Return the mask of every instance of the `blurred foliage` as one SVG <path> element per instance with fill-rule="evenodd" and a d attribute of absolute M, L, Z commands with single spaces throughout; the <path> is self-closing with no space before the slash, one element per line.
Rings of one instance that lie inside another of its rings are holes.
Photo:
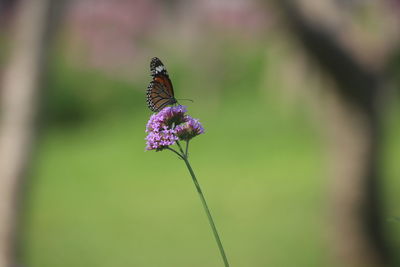
<path fill-rule="evenodd" d="M 146 88 L 143 84 L 137 85 L 131 82 L 116 79 L 112 79 L 109 75 L 94 70 L 78 68 L 73 66 L 61 57 L 54 56 L 49 68 L 48 78 L 45 85 L 45 101 L 43 113 L 45 121 L 53 125 L 58 125 L 80 123 L 90 120 L 94 120 L 106 116 L 110 113 L 119 112 L 128 112 L 133 113 L 144 108 L 144 98 L 145 94 L 136 88 L 141 87 Z"/>
<path fill-rule="evenodd" d="M 136 90 L 131 83 L 110 79 L 101 73 L 82 70 L 67 65 L 55 56 L 49 77 L 46 116 L 55 125 L 44 132 L 34 171 L 24 224 L 22 263 L 33 267 L 38 266 L 215 266 L 220 265 L 220 259 L 194 188 L 181 162 L 167 152 L 144 152 L 144 127 L 150 113 L 145 106 L 144 93 L 148 80 L 140 85 L 141 90 Z M 197 172 L 221 233 L 224 244 L 234 266 L 258 266 L 271 265 L 290 266 L 292 259 L 286 256 L 289 250 L 299 266 L 322 265 L 327 260 L 323 235 L 323 196 L 321 173 L 321 161 L 318 138 L 304 112 L 293 113 L 289 119 L 279 112 L 275 87 L 260 89 L 267 64 L 264 49 L 248 49 L 249 53 L 238 54 L 241 47 L 227 49 L 221 54 L 216 64 L 208 67 L 222 70 L 209 83 L 204 79 L 209 72 L 205 63 L 190 68 L 166 61 L 178 94 L 194 98 L 195 103 L 188 103 L 190 114 L 201 119 L 208 132 L 192 142 L 191 149 L 192 163 Z M 216 108 L 211 108 L 207 103 L 214 94 L 207 86 L 222 95 Z M 273 54 L 268 57 L 271 63 L 280 59 Z M 299 249 L 297 244 L 305 240 L 307 245 Z M 69 122 L 80 122 L 79 128 Z M 64 131 L 67 126 L 74 131 Z"/>
<path fill-rule="evenodd" d="M 333 266 L 327 251 L 328 244 L 327 229 L 329 225 L 327 197 L 328 184 L 324 147 L 316 118 L 322 111 L 313 109 L 294 92 L 283 92 L 287 80 L 302 88 L 302 97 L 315 87 L 314 81 L 304 74 L 307 84 L 301 84 L 286 67 L 285 62 L 296 63 L 297 59 L 287 52 L 288 39 L 272 45 L 276 36 L 272 31 L 267 35 L 256 34 L 250 38 L 207 29 L 207 36 L 198 29 L 187 44 L 181 45 L 185 40 L 176 28 L 171 30 L 173 23 L 186 26 L 182 21 L 172 22 L 164 18 L 165 27 L 153 32 L 154 28 L 145 30 L 152 33 L 150 37 L 136 40 L 134 45 L 138 49 L 130 77 L 91 68 L 72 58 L 67 46 L 59 42 L 52 52 L 44 92 L 42 118 L 48 126 L 43 130 L 29 183 L 20 246 L 20 261 L 22 266 L 38 267 L 139 266 L 219 266 L 221 262 L 194 187 L 182 163 L 170 152 L 144 152 L 145 125 L 151 112 L 146 108 L 145 91 L 150 79 L 148 67 L 150 57 L 157 56 L 163 60 L 170 74 L 178 98 L 191 98 L 195 103 L 181 102 L 189 107 L 189 114 L 201 120 L 207 133 L 192 142 L 190 154 L 193 166 L 203 187 L 232 266 Z M 399 105 L 393 104 L 386 117 L 385 156 L 382 161 L 385 173 L 385 197 L 388 219 L 399 217 L 398 203 L 400 168 L 398 164 L 400 127 L 398 123 Z M 388 221 L 388 233 L 392 238 L 395 248 L 400 248 L 400 228 L 398 222 Z M 289 104 L 281 100 L 285 93 L 296 100 Z M 125 41 L 134 43 L 128 36 Z M 6 44 L 0 39 L 0 47 Z M 4 54 L 0 49 L 0 61 Z"/>
<path fill-rule="evenodd" d="M 7 57 L 9 49 L 9 43 L 6 35 L 5 32 L 0 30 L 0 70 L 1 70 L 3 65 L 7 59 Z M 1 71 L 0 73 L 1 75 Z"/>
<path fill-rule="evenodd" d="M 113 79 L 100 72 L 91 71 L 67 64 L 56 53 L 50 68 L 45 114 L 53 126 L 44 131 L 34 167 L 24 221 L 20 262 L 30 267 L 144 266 L 220 266 L 220 259 L 194 188 L 182 163 L 170 152 L 144 152 L 144 127 L 150 113 L 145 106 L 144 93 L 149 77 L 138 79 L 137 83 Z M 281 85 L 274 75 L 283 55 L 273 49 L 252 47 L 245 49 L 238 45 L 223 50 L 213 64 L 200 63 L 194 66 L 174 58 L 166 63 L 179 96 L 193 98 L 195 103 L 188 103 L 190 115 L 200 118 L 206 129 L 206 134 L 193 141 L 191 148 L 191 160 L 210 205 L 232 266 L 331 266 L 327 250 L 327 185 L 323 147 L 315 122 L 310 120 L 309 109 L 299 104 L 291 114 L 282 113 L 279 90 Z M 397 110 L 393 109 L 387 119 L 387 130 L 390 134 L 386 140 L 385 158 L 387 217 L 398 216 L 397 203 L 400 170 L 396 160 L 400 152 L 398 141 L 399 126 L 393 126 Z M 388 232 L 393 238 L 396 246 L 400 248 L 400 227 L 396 223 L 388 222 Z M 214 94 L 220 95 L 217 105 L 212 108 Z M 264 76 L 270 77 L 271 82 L 265 85 Z"/>
<path fill-rule="evenodd" d="M 397 99 L 400 100 L 400 48 L 393 53 L 393 54 L 388 65 L 387 73 L 386 73 L 393 83 L 394 86 L 397 91 Z"/>
<path fill-rule="evenodd" d="M 44 107 L 42 112 L 44 120 L 51 125 L 58 126 L 83 123 L 88 121 L 100 119 L 114 113 L 137 113 L 147 109 L 145 101 L 145 91 L 150 80 L 148 61 L 142 68 L 141 77 L 134 79 L 119 78 L 101 70 L 86 68 L 78 63 L 68 59 L 68 53 L 63 46 L 56 46 L 51 58 L 44 90 Z M 202 103 L 212 100 L 213 95 L 223 95 L 225 101 L 232 99 L 242 101 L 243 92 L 257 93 L 265 67 L 264 47 L 258 47 L 254 42 L 250 47 L 246 44 L 239 44 L 233 45 L 228 41 L 221 41 L 217 49 L 226 47 L 225 51 L 211 66 L 203 60 L 199 60 L 196 65 L 173 58 L 169 61 L 164 60 L 174 85 L 177 98 L 191 98 Z M 147 78 L 143 80 L 143 73 Z M 247 47 L 245 52 L 243 46 Z"/>

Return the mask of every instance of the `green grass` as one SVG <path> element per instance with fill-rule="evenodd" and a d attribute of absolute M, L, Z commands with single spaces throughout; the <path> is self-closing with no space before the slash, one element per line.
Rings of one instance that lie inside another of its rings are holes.
<path fill-rule="evenodd" d="M 27 210 L 23 243 L 23 262 L 32 267 L 77 266 L 221 266 L 221 261 L 204 213 L 192 182 L 184 164 L 168 151 L 160 152 L 144 152 L 144 128 L 147 118 L 146 113 L 135 117 L 112 119 L 85 125 L 75 131 L 51 130 L 46 132 L 37 155 Z M 202 117 L 200 108 L 193 108 L 195 116 L 200 117 L 207 130 L 206 134 L 195 139 L 191 146 L 191 162 L 204 190 L 232 266 L 290 266 L 295 262 L 297 266 L 325 266 L 326 253 L 323 223 L 325 211 L 325 182 L 322 172 L 322 163 L 318 138 L 301 115 L 291 121 L 284 121 L 274 114 L 271 105 L 247 105 L 245 99 L 241 109 L 234 104 L 216 113 L 207 113 Z"/>
<path fill-rule="evenodd" d="M 103 80 L 94 74 L 70 77 L 67 70 L 54 68 L 58 76 L 51 80 L 51 85 L 64 93 L 52 92 L 59 97 L 48 110 L 59 114 L 52 119 L 76 118 L 76 111 L 84 113 L 91 96 L 99 89 L 95 85 L 87 95 L 79 93 L 95 79 L 100 85 L 102 99 L 93 99 L 92 114 L 75 124 L 55 124 L 43 132 L 35 158 L 28 188 L 21 241 L 21 261 L 23 266 L 36 267 L 119 267 L 134 266 L 153 267 L 165 266 L 184 267 L 223 266 L 220 256 L 196 191 L 184 163 L 169 151 L 157 152 L 145 152 L 144 130 L 149 114 L 144 112 L 143 93 L 136 93 L 126 84 Z M 230 64 L 229 74 L 242 72 L 243 76 L 215 77 L 215 81 L 204 88 L 192 81 L 193 77 L 185 78 L 184 70 L 178 76 L 178 88 L 190 88 L 182 97 L 193 97 L 197 101 L 189 106 L 189 113 L 201 120 L 207 133 L 194 139 L 190 149 L 191 163 L 201 184 L 220 233 L 228 257 L 232 266 L 329 266 L 327 230 L 328 217 L 327 174 L 323 142 L 304 108 L 299 105 L 294 112 L 282 114 L 277 94 L 279 85 L 268 70 L 275 88 L 259 88 L 262 62 L 255 55 L 242 60 L 242 64 Z M 384 158 L 387 212 L 389 217 L 400 216 L 398 202 L 400 169 L 398 164 L 400 127 L 396 124 L 398 111 L 391 111 L 387 124 Z M 387 225 L 396 246 L 400 248 L 400 223 L 391 221 Z M 132 108 L 118 107 L 122 97 L 111 93 L 120 91 L 125 105 L 133 98 Z M 224 100 L 220 92 L 213 89 L 224 85 Z M 238 70 L 233 66 L 243 66 L 243 70 Z M 107 107 L 109 97 L 113 104 Z M 93 120 L 97 115 L 104 118 Z M 253 70 L 243 74 L 246 69 Z"/>

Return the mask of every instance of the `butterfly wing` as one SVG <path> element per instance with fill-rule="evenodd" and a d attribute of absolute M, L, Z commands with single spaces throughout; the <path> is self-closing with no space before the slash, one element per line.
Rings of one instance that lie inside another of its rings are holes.
<path fill-rule="evenodd" d="M 165 106 L 174 104 L 176 101 L 174 97 L 170 95 L 163 84 L 157 81 L 153 80 L 154 81 L 151 81 L 147 89 L 147 104 L 148 106 L 153 112 L 157 112 L 164 108 Z"/>
<path fill-rule="evenodd" d="M 161 60 L 155 57 L 151 61 L 150 66 L 151 74 L 153 78 L 153 81 L 151 81 L 147 89 L 147 105 L 152 111 L 157 112 L 166 106 L 169 105 L 175 104 L 176 102 L 174 95 L 173 87 L 168 75 L 167 71 L 164 65 Z"/>

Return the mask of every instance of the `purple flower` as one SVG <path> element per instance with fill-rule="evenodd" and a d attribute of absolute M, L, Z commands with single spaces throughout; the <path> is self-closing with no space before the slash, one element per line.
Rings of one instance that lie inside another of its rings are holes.
<path fill-rule="evenodd" d="M 204 133 L 204 129 L 198 120 L 194 119 L 188 115 L 185 114 L 187 110 L 185 106 L 176 106 L 172 107 L 166 107 L 159 112 L 151 115 L 146 127 L 146 131 L 148 134 L 146 138 L 146 150 L 153 150 L 160 151 L 177 142 L 175 141 L 182 140 L 187 141 L 200 134 Z"/>
<path fill-rule="evenodd" d="M 157 132 L 161 130 L 170 128 L 174 128 L 174 126 L 178 125 L 186 121 L 185 118 L 185 112 L 187 111 L 185 106 L 176 106 L 172 107 L 167 107 L 163 109 L 159 112 L 152 115 L 149 120 L 146 127 L 146 132 L 156 131 Z"/>
<path fill-rule="evenodd" d="M 180 140 L 184 140 L 187 141 L 191 139 L 196 136 L 204 133 L 204 129 L 201 124 L 197 119 L 193 119 L 192 117 L 188 116 L 186 116 L 187 121 L 183 124 L 179 125 L 175 128 L 176 135 L 178 136 Z"/>
<path fill-rule="evenodd" d="M 175 141 L 179 140 L 178 139 L 178 138 L 175 134 L 174 130 L 170 129 L 166 129 L 159 132 L 150 132 L 146 138 L 147 142 L 146 150 L 151 150 L 155 149 L 158 151 L 160 151 L 169 146 L 175 144 Z"/>

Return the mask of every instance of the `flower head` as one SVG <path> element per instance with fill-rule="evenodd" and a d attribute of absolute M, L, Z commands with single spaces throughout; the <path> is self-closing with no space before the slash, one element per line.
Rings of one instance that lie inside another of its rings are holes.
<path fill-rule="evenodd" d="M 192 117 L 188 116 L 186 116 L 186 122 L 182 124 L 177 126 L 175 129 L 176 135 L 180 138 L 178 139 L 187 141 L 191 139 L 196 136 L 204 133 L 204 129 L 201 124 L 197 119 L 193 119 Z"/>
<path fill-rule="evenodd" d="M 185 114 L 187 110 L 185 106 L 175 106 L 173 107 L 166 107 L 159 112 L 152 115 L 149 120 L 146 127 L 146 131 L 148 134 L 146 138 L 146 150 L 153 150 L 160 151 L 177 142 L 175 141 L 182 140 L 187 141 L 200 134 L 204 133 L 204 130 L 199 121 Z"/>
<path fill-rule="evenodd" d="M 146 132 L 150 132 L 154 131 L 157 132 L 164 129 L 168 129 L 174 128 L 174 126 L 178 125 L 184 122 L 185 120 L 185 112 L 187 111 L 185 106 L 177 106 L 173 107 L 166 107 L 159 112 L 152 115 L 149 120 L 146 127 Z"/>
<path fill-rule="evenodd" d="M 150 132 L 146 138 L 147 143 L 146 150 L 151 150 L 155 149 L 158 151 L 160 151 L 171 145 L 175 144 L 175 141 L 179 140 L 178 139 L 178 137 L 174 134 L 174 130 L 170 129 L 166 129 L 159 132 Z"/>

